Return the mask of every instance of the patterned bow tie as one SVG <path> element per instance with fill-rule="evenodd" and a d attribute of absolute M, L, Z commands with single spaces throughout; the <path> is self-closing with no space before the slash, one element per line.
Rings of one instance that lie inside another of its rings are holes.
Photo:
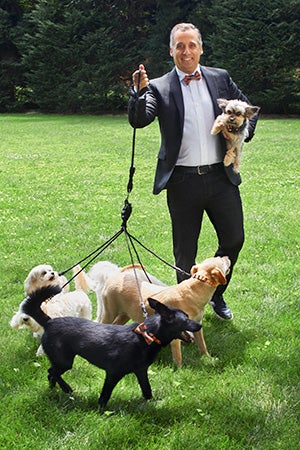
<path fill-rule="evenodd" d="M 199 72 L 197 70 L 194 74 L 186 75 L 184 78 L 185 83 L 188 85 L 189 85 L 189 83 L 193 80 L 200 80 L 201 78 L 201 76 Z"/>

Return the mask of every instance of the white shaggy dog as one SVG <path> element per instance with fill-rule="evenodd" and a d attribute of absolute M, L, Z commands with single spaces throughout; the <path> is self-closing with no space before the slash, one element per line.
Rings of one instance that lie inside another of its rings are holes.
<path fill-rule="evenodd" d="M 27 277 L 24 282 L 24 287 L 25 295 L 28 296 L 33 292 L 43 287 L 60 284 L 62 288 L 67 281 L 66 277 L 59 276 L 57 272 L 49 265 L 45 264 L 40 264 L 42 265 L 35 266 L 29 273 Z M 66 286 L 67 290 L 69 288 Z"/>
<path fill-rule="evenodd" d="M 102 292 L 106 282 L 110 277 L 115 275 L 120 272 L 129 271 L 135 271 L 137 281 L 139 286 L 143 281 L 150 281 L 152 283 L 163 286 L 167 286 L 148 272 L 146 276 L 143 270 L 140 265 L 129 265 L 121 268 L 114 264 L 108 261 L 100 261 L 93 265 L 87 274 L 82 274 L 85 278 L 87 288 L 84 289 L 87 293 L 90 289 L 96 293 L 97 301 L 97 314 L 96 321 L 101 323 L 101 319 L 103 311 Z M 149 278 L 148 280 L 147 275 Z"/>
<path fill-rule="evenodd" d="M 60 293 L 56 295 L 49 300 L 42 303 L 41 308 L 44 312 L 52 318 L 56 317 L 71 316 L 92 319 L 92 305 L 90 299 L 84 291 L 86 282 L 81 270 L 80 266 L 76 266 L 73 270 L 73 274 L 79 273 L 75 279 L 75 291 L 69 292 L 69 284 L 64 286 L 67 280 L 64 276 L 59 276 L 50 265 L 39 265 L 32 269 L 24 282 L 25 294 L 27 296 L 39 289 L 47 286 L 60 284 L 63 289 Z M 22 302 L 17 313 L 12 318 L 10 322 L 10 326 L 15 329 L 27 328 L 31 330 L 35 338 L 40 338 L 43 333 L 43 329 L 33 318 L 22 312 Z M 45 353 L 40 345 L 35 355 L 41 356 Z"/>

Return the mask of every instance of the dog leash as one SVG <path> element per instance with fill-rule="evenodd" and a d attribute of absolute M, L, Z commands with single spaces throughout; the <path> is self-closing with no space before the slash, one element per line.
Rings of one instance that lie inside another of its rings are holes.
<path fill-rule="evenodd" d="M 137 251 L 132 241 L 138 242 L 137 243 L 150 253 L 164 263 L 178 272 L 187 276 L 190 277 L 190 274 L 179 268 L 169 263 L 148 248 L 130 234 L 127 229 L 127 224 L 132 212 L 132 206 L 129 200 L 129 196 L 133 188 L 133 179 L 135 172 L 134 162 L 136 138 L 136 126 L 133 129 L 132 143 L 131 162 L 129 170 L 129 177 L 127 185 L 127 195 L 124 202 L 124 205 L 121 211 L 121 217 L 122 221 L 121 228 L 117 233 L 88 255 L 67 269 L 59 273 L 60 276 L 65 275 L 68 271 L 72 270 L 75 266 L 87 261 L 80 270 L 69 279 L 62 287 L 63 288 L 67 285 L 90 264 L 113 242 L 124 232 L 127 245 L 129 252 L 139 294 L 142 311 L 145 318 L 147 318 L 147 311 L 142 296 L 135 267 L 132 253 L 130 247 L 130 243 L 133 249 L 141 267 L 148 281 L 151 282 L 141 262 Z M 137 89 L 135 93 L 136 97 L 139 97 L 140 87 L 141 70 L 139 68 L 138 77 Z M 134 113 L 137 114 L 137 105 Z"/>
<path fill-rule="evenodd" d="M 126 226 L 124 229 L 126 242 L 130 256 L 131 261 L 135 278 L 136 286 L 137 288 L 140 301 L 141 308 L 142 310 L 143 316 L 145 319 L 149 316 L 148 315 L 146 308 L 145 303 L 142 296 L 140 285 L 138 281 L 137 271 L 135 266 L 134 263 L 132 252 L 129 244 L 130 238 L 130 237 L 127 231 Z M 141 266 L 149 281 L 150 282 L 151 282 L 144 269 L 142 263 Z M 135 248 L 133 247 L 135 251 L 136 252 Z"/>

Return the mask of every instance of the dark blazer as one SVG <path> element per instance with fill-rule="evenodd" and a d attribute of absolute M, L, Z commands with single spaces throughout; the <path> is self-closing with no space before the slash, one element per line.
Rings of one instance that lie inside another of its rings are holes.
<path fill-rule="evenodd" d="M 151 81 L 149 87 L 141 91 L 138 96 L 131 88 L 128 111 L 129 121 L 132 126 L 136 128 L 141 128 L 147 126 L 158 116 L 161 135 L 161 144 L 159 152 L 154 184 L 153 194 L 158 194 L 164 189 L 173 171 L 177 161 L 182 139 L 184 120 L 184 109 L 183 98 L 179 79 L 175 67 L 172 71 L 162 76 Z M 238 88 L 229 75 L 226 70 L 201 66 L 201 73 L 206 82 L 213 104 L 215 117 L 222 113 L 216 101 L 218 98 L 233 99 L 239 99 L 250 103 L 247 98 Z M 239 185 L 241 181 L 240 175 L 234 172 L 232 165 L 224 168 L 229 179 L 234 185 Z M 248 129 L 249 133 L 248 141 L 253 137 L 257 119 L 257 116 L 250 120 Z M 223 136 L 219 134 L 219 138 L 222 142 L 222 146 L 225 157 L 226 149 L 226 145 Z"/>

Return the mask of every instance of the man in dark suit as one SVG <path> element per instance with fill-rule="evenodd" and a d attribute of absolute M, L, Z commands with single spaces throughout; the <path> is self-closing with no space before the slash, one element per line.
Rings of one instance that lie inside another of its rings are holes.
<path fill-rule="evenodd" d="M 223 135 L 211 136 L 211 129 L 216 116 L 221 113 L 217 103 L 217 98 L 238 99 L 249 102 L 245 95 L 241 92 L 225 70 L 200 66 L 200 58 L 203 51 L 200 31 L 192 24 L 183 23 L 177 25 L 172 29 L 170 37 L 170 54 L 173 58 L 175 65 L 172 71 L 159 78 L 149 81 L 144 65 L 133 73 L 133 86 L 130 91 L 128 114 L 130 123 L 134 128 L 141 128 L 149 124 L 158 116 L 161 135 L 161 141 L 154 184 L 154 194 L 160 193 L 163 189 L 167 189 L 167 202 L 172 223 L 173 249 L 176 265 L 188 273 L 196 258 L 203 216 L 205 211 L 217 233 L 218 243 L 217 256 L 229 256 L 231 263 L 231 269 L 226 286 L 219 286 L 211 300 L 211 304 L 217 316 L 223 319 L 231 319 L 233 315 L 223 296 L 244 241 L 244 233 L 242 205 L 238 186 L 241 182 L 240 175 L 234 172 L 232 165 L 225 167 L 222 161 L 226 152 L 225 141 Z M 253 137 L 257 116 L 249 121 L 247 142 Z M 177 273 L 178 282 L 182 281 L 184 275 Z"/>

